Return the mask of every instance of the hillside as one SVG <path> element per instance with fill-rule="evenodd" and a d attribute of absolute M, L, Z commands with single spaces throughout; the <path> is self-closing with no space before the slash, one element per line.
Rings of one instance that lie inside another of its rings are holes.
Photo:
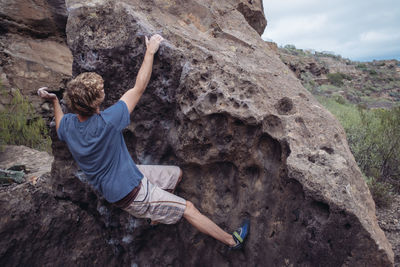
<path fill-rule="evenodd" d="M 338 55 L 334 55 L 327 52 L 316 52 L 307 50 L 297 49 L 292 45 L 288 45 L 279 48 L 273 43 L 268 43 L 279 54 L 281 59 L 295 74 L 301 81 L 304 87 L 308 89 L 313 95 L 332 96 L 342 97 L 354 104 L 359 104 L 371 108 L 390 108 L 400 104 L 400 62 L 396 60 L 384 60 L 369 62 L 358 62 L 343 58 Z"/>

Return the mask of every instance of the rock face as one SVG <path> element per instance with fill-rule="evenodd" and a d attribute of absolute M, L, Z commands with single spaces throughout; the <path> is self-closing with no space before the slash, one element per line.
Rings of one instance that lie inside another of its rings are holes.
<path fill-rule="evenodd" d="M 12 89 L 19 89 L 23 95 L 28 97 L 38 112 L 41 112 L 43 103 L 36 94 L 36 90 L 40 87 L 47 86 L 53 91 L 62 91 L 65 87 L 66 81 L 71 77 L 72 71 L 72 56 L 70 51 L 66 45 L 65 27 L 67 19 L 67 12 L 64 1 L 56 0 L 22 1 L 7 0 L 0 2 L 0 58 L 1 62 L 0 66 L 1 80 L 3 87 L 8 91 Z M 0 104 L 7 105 L 11 96 L 7 97 L 2 96 Z M 47 107 L 43 107 L 44 112 Z"/>
<path fill-rule="evenodd" d="M 126 90 L 132 87 L 144 54 L 144 36 L 160 32 L 166 39 L 155 59 L 152 78 L 144 95 L 131 117 L 132 123 L 124 132 L 126 142 L 134 160 L 141 164 L 177 164 L 183 169 L 184 175 L 178 194 L 191 201 L 204 213 L 226 230 L 232 231 L 245 215 L 251 217 L 251 232 L 243 251 L 231 252 L 223 245 L 195 230 L 184 220 L 175 225 L 151 229 L 143 222 L 108 204 L 75 177 L 77 168 L 65 144 L 57 139 L 54 128 L 52 132 L 54 160 L 49 185 L 36 189 L 27 183 L 14 187 L 15 192 L 0 191 L 0 200 L 11 199 L 13 206 L 2 201 L 2 209 L 9 214 L 23 214 L 1 218 L 1 233 L 15 233 L 3 239 L 16 241 L 2 243 L 1 265 L 113 265 L 126 266 L 137 265 L 210 266 L 321 266 L 389 266 L 393 264 L 393 252 L 376 220 L 374 203 L 349 150 L 344 132 L 337 121 L 316 102 L 274 52 L 259 38 L 260 27 L 253 23 L 245 6 L 252 10 L 262 7 L 261 1 L 134 1 L 66 1 L 69 12 L 67 28 L 68 44 L 73 53 L 73 75 L 86 71 L 95 71 L 104 77 L 106 96 L 104 107 L 114 104 Z M 32 225 L 33 232 L 14 237 L 28 223 Z"/>
<path fill-rule="evenodd" d="M 35 186 L 29 183 L 23 184 L 0 189 L 0 203 L 3 213 L 9 216 L 1 216 L 0 220 L 1 232 L 0 265 L 5 266 L 61 266 L 65 265 L 106 266 L 117 266 L 117 257 L 110 257 L 111 253 L 103 255 L 102 251 L 109 249 L 112 252 L 112 245 L 105 243 L 106 232 L 102 230 L 102 224 L 86 210 L 73 202 L 55 198 L 51 190 L 47 189 L 45 184 L 39 183 Z"/>
<path fill-rule="evenodd" d="M 184 221 L 174 226 L 162 226 L 158 230 L 134 229 L 129 245 L 124 244 L 123 231 L 116 233 L 117 224 L 105 228 L 113 233 L 113 243 L 118 249 L 120 262 L 125 264 L 134 262 L 143 265 L 238 265 L 355 266 L 371 265 L 388 266 L 393 265 L 393 252 L 376 220 L 374 203 L 349 150 L 344 132 L 337 121 L 317 103 L 250 25 L 240 9 L 240 2 L 216 1 L 146 1 L 115 1 L 67 1 L 69 15 L 67 27 L 68 44 L 74 57 L 73 75 L 86 71 L 95 71 L 104 77 L 106 94 L 105 107 L 115 103 L 126 90 L 132 87 L 144 54 L 144 36 L 159 32 L 167 39 L 156 56 L 151 81 L 146 92 L 131 117 L 132 123 L 124 132 L 127 146 L 138 164 L 178 164 L 184 171 L 184 178 L 178 194 L 192 201 L 203 212 L 226 230 L 233 230 L 245 215 L 251 216 L 251 234 L 243 252 L 228 252 L 224 246 L 194 230 Z M 64 144 L 57 140 L 53 130 L 54 162 L 52 172 L 52 183 L 60 198 L 65 198 L 93 210 L 98 206 L 95 195 L 72 176 L 77 170 Z M 117 221 L 129 215 L 123 214 L 109 216 L 110 221 Z M 106 204 L 104 208 L 113 214 L 116 210 Z"/>

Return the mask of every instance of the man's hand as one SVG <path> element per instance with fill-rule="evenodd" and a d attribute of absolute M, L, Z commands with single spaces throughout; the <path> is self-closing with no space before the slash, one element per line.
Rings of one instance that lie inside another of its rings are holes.
<path fill-rule="evenodd" d="M 40 97 L 47 100 L 52 100 L 57 99 L 57 96 L 56 95 L 52 93 L 49 93 L 45 90 L 49 89 L 46 87 L 42 87 L 38 89 L 37 92 Z"/>
<path fill-rule="evenodd" d="M 46 100 L 49 100 L 53 102 L 55 119 L 56 125 L 56 130 L 58 131 L 61 120 L 64 114 L 63 113 L 57 97 L 56 95 L 52 93 L 49 93 L 45 90 L 49 89 L 46 87 L 42 87 L 37 90 L 38 95 L 42 98 Z"/>
<path fill-rule="evenodd" d="M 163 37 L 158 34 L 154 34 L 156 35 L 151 36 L 150 41 L 146 35 L 145 37 L 146 47 L 148 52 L 153 55 L 158 51 L 160 43 L 164 40 Z"/>
<path fill-rule="evenodd" d="M 164 40 L 160 35 L 156 34 L 149 39 L 145 37 L 146 44 L 146 48 L 147 48 L 143 62 L 141 66 L 138 74 L 136 78 L 135 86 L 126 92 L 124 94 L 120 99 L 125 102 L 128 108 L 129 113 L 131 113 L 137 104 L 149 82 L 152 70 L 153 62 L 154 58 L 154 54 L 158 51 L 160 43 Z"/>

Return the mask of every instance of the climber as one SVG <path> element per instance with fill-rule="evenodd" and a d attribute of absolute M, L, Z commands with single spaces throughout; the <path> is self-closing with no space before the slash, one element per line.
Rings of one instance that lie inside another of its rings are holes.
<path fill-rule="evenodd" d="M 43 98 L 52 101 L 54 108 L 56 128 L 59 139 L 66 142 L 71 153 L 79 166 L 85 174 L 90 184 L 109 202 L 140 218 L 149 218 L 153 222 L 168 224 L 178 223 L 182 216 L 191 224 L 200 231 L 211 236 L 227 245 L 233 249 L 240 249 L 249 231 L 249 220 L 244 220 L 243 224 L 232 234 L 227 233 L 200 212 L 191 202 L 171 193 L 165 190 L 174 190 L 181 179 L 182 173 L 181 168 L 174 166 L 136 165 L 130 156 L 121 131 L 130 124 L 130 115 L 141 97 L 151 77 L 154 56 L 163 40 L 161 36 L 157 34 L 149 38 L 145 37 L 146 50 L 143 62 L 137 76 L 135 86 L 124 93 L 118 102 L 101 112 L 100 105 L 103 101 L 105 96 L 102 77 L 94 72 L 82 73 L 69 82 L 66 92 L 67 104 L 74 113 L 69 113 L 64 115 L 56 95 L 47 92 L 46 87 L 38 89 L 38 94 Z"/>

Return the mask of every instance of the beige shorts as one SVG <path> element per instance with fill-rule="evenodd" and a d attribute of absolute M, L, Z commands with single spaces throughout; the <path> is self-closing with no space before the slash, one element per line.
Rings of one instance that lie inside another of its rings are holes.
<path fill-rule="evenodd" d="M 176 166 L 148 165 L 137 165 L 138 169 L 143 173 L 144 177 L 141 182 L 141 187 L 135 199 L 125 210 L 137 218 L 149 218 L 153 221 L 156 221 L 165 224 L 173 224 L 180 220 L 182 217 L 186 207 L 186 200 L 180 197 L 165 191 L 174 189 L 181 174 L 180 168 Z"/>

